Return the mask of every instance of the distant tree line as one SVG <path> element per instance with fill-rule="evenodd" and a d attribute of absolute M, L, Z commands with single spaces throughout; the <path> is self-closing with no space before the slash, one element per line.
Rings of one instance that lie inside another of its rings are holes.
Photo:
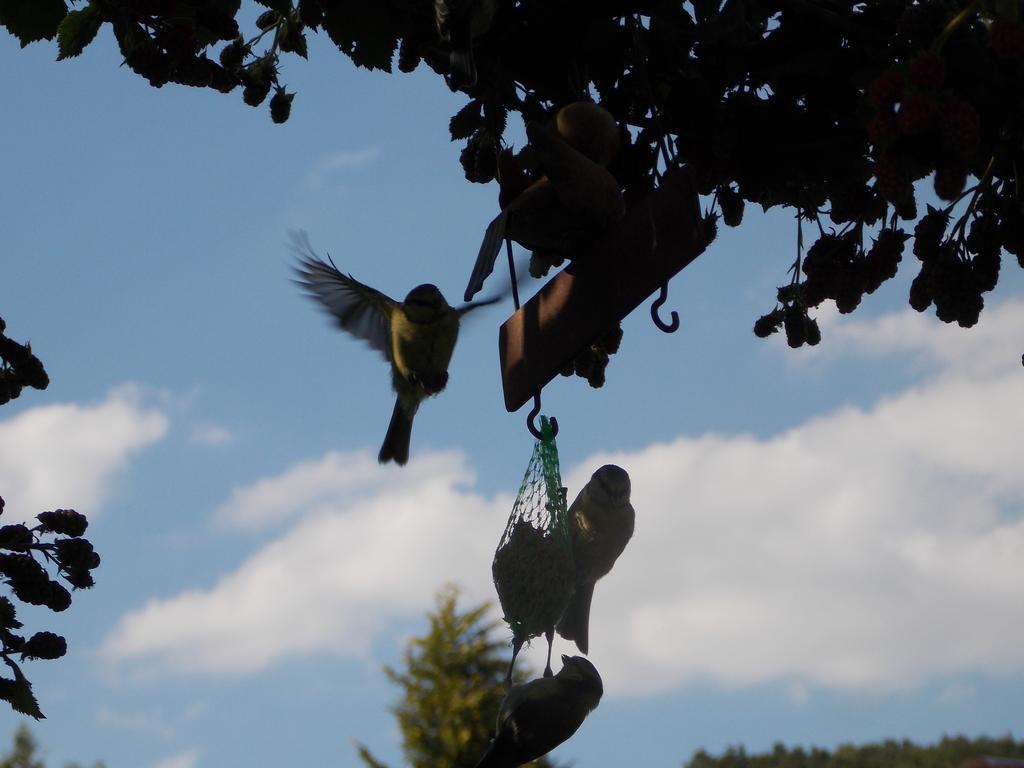
<path fill-rule="evenodd" d="M 831 751 L 815 747 L 808 749 L 798 747 L 789 748 L 778 742 L 770 752 L 748 754 L 742 746 L 730 747 L 718 757 L 703 750 L 696 751 L 684 768 L 956 768 L 975 758 L 983 756 L 1024 759 L 1024 741 L 1017 741 L 1010 735 L 999 738 L 979 737 L 973 739 L 959 735 L 945 737 L 934 745 L 919 745 L 907 740 L 889 740 L 861 745 L 844 744 Z"/>

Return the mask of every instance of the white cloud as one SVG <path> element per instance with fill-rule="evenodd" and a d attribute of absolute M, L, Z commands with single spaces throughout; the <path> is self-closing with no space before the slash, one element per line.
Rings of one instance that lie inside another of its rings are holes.
<path fill-rule="evenodd" d="M 233 490 L 229 499 L 215 511 L 216 522 L 226 527 L 254 530 L 289 518 L 335 499 L 342 499 L 379 490 L 382 482 L 375 459 L 363 452 L 341 453 L 332 451 L 319 460 L 299 463 L 281 475 L 261 480 L 249 486 Z M 421 472 L 420 465 L 414 465 L 409 469 L 415 473 Z M 391 474 L 401 477 L 395 468 L 391 468 Z"/>
<path fill-rule="evenodd" d="M 970 672 L 1009 675 L 1024 674 L 1024 612 L 1018 610 L 1024 574 L 1024 475 L 1019 469 L 1024 421 L 1024 378 L 1015 346 L 1024 323 L 1024 301 L 986 309 L 985 325 L 963 333 L 987 349 L 944 339 L 948 329 L 908 313 L 845 327 L 854 353 L 928 355 L 939 366 L 914 387 L 891 395 L 867 409 L 845 408 L 819 416 L 769 438 L 711 434 L 659 444 L 636 452 L 594 456 L 564 474 L 571 496 L 605 460 L 620 463 L 632 473 L 637 533 L 613 572 L 597 589 L 592 616 L 591 652 L 610 692 L 637 694 L 666 690 L 700 679 L 734 687 L 783 681 L 797 698 L 815 686 L 863 692 L 905 688 Z M 434 590 L 449 579 L 466 585 L 471 600 L 494 597 L 488 567 L 513 497 L 484 499 L 464 487 L 473 476 L 460 458 L 450 454 L 417 457 L 405 470 L 381 469 L 366 455 L 331 454 L 234 493 L 217 514 L 234 525 L 251 528 L 299 516 L 293 527 L 208 588 L 152 602 L 124 617 L 104 644 L 105 657 L 135 668 L 216 675 L 249 673 L 290 655 L 323 652 L 362 655 L 395 618 L 415 618 L 430 608 Z"/>
<path fill-rule="evenodd" d="M 801 351 L 806 353 L 792 357 L 803 361 L 820 358 L 833 358 L 841 355 L 858 354 L 873 356 L 907 355 L 916 362 L 937 364 L 948 370 L 954 370 L 973 377 L 985 377 L 1005 371 L 1009 364 L 1016 363 L 1019 367 L 1024 349 L 1024 336 L 1013 330 L 1021 328 L 1024 312 L 1021 301 L 1007 301 L 984 308 L 977 325 L 969 330 L 937 321 L 932 311 L 918 313 L 911 310 L 883 315 L 871 320 L 855 320 L 839 314 L 832 303 L 822 305 L 817 318 L 827 339 L 821 345 Z"/>
<path fill-rule="evenodd" d="M 167 434 L 168 420 L 161 411 L 145 407 L 136 387 L 124 386 L 111 391 L 103 402 L 87 405 L 65 403 L 33 407 L 0 422 L 0 490 L 8 506 L 3 518 L 8 522 L 29 519 L 45 509 L 73 507 L 88 515 L 94 515 L 111 494 L 118 474 L 134 454 L 162 439 Z"/>
<path fill-rule="evenodd" d="M 343 171 L 364 166 L 372 163 L 381 155 L 381 149 L 378 145 L 354 150 L 342 150 L 318 159 L 305 177 L 305 184 L 308 188 L 315 189 L 321 188 Z"/>
<path fill-rule="evenodd" d="M 190 437 L 190 442 L 197 445 L 216 446 L 224 445 L 230 443 L 233 439 L 233 434 L 226 428 L 222 426 L 214 424 L 201 424 L 193 427 Z"/>
<path fill-rule="evenodd" d="M 169 757 L 162 760 L 155 764 L 153 768 L 194 768 L 198 763 L 199 754 L 198 750 L 188 750 Z"/>
<path fill-rule="evenodd" d="M 251 514 L 257 524 L 293 513 L 296 493 L 307 512 L 292 530 L 263 548 L 209 589 L 191 591 L 166 600 L 154 600 L 123 618 L 104 643 L 104 656 L 141 667 L 203 674 L 237 674 L 251 672 L 293 654 L 323 652 L 362 655 L 389 620 L 422 614 L 432 601 L 435 590 L 446 581 L 474 582 L 473 600 L 490 597 L 490 561 L 512 498 L 489 502 L 460 488 L 474 477 L 461 458 L 451 453 L 416 457 L 405 469 L 380 468 L 368 454 L 329 454 L 322 462 L 299 466 L 274 479 L 258 482 L 251 492 L 239 491 L 224 509 Z M 356 473 L 361 471 L 366 490 L 360 495 Z M 325 470 L 338 473 L 332 485 L 325 477 Z M 268 503 L 275 498 L 282 504 L 278 513 Z M 297 483 L 304 479 L 310 484 L 305 492 Z"/>
<path fill-rule="evenodd" d="M 107 706 L 101 706 L 97 713 L 96 719 L 99 724 L 119 729 L 157 736 L 164 739 L 172 738 L 174 734 L 173 728 L 156 717 L 136 711 L 128 713 L 124 713 L 116 711 Z"/>
<path fill-rule="evenodd" d="M 957 338 L 958 356 L 944 346 L 951 329 L 908 312 L 862 325 L 848 324 L 845 334 L 861 342 L 856 351 L 875 354 L 900 349 L 940 361 L 941 371 L 920 385 L 889 397 L 866 410 L 846 408 L 819 417 L 769 439 L 711 435 L 654 446 L 638 453 L 594 458 L 616 460 L 631 470 L 638 518 L 636 536 L 611 577 L 599 586 L 594 608 L 592 652 L 613 690 L 654 691 L 704 677 L 735 686 L 782 680 L 842 689 L 879 690 L 901 688 L 960 672 L 1024 674 L 1024 650 L 1016 640 L 1024 630 L 1024 613 L 1014 610 L 1024 578 L 1024 477 L 1019 468 L 1024 430 L 1024 378 L 1015 346 L 1024 323 L 1024 303 L 1016 302 L 991 309 L 977 349 Z M 586 473 L 569 474 L 567 484 L 578 488 Z"/>

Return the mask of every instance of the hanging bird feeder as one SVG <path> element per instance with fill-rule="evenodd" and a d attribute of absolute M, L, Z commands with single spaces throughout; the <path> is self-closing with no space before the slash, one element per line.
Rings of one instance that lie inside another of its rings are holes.
<path fill-rule="evenodd" d="M 492 564 L 492 575 L 505 619 L 512 631 L 513 653 L 506 680 L 511 680 L 515 659 L 523 645 L 532 638 L 544 635 L 548 642 L 548 655 L 544 675 L 551 676 L 550 657 L 555 625 L 563 613 L 574 588 L 574 571 L 564 489 L 561 484 L 557 449 L 550 420 L 541 415 L 541 435 L 536 444 Z"/>

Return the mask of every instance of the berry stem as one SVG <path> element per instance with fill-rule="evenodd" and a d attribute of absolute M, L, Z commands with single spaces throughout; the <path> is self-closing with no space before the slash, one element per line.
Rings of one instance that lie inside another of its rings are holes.
<path fill-rule="evenodd" d="M 245 43 L 245 47 L 248 53 L 251 53 L 251 48 L 262 40 L 263 37 L 272 29 L 276 29 L 276 25 L 275 27 L 269 27 L 265 30 L 261 30 L 260 33 Z"/>
<path fill-rule="evenodd" d="M 974 14 L 980 4 L 980 0 L 971 0 L 973 1 L 950 20 L 943 31 L 933 43 L 931 47 L 932 52 L 939 54 L 942 48 L 946 42 L 968 18 Z"/>
<path fill-rule="evenodd" d="M 802 262 L 803 241 L 802 224 L 802 213 L 797 209 L 796 219 L 797 227 L 797 252 L 796 259 L 791 268 L 793 275 L 791 284 L 798 284 Z"/>
<path fill-rule="evenodd" d="M 967 221 L 975 209 L 977 201 L 982 191 L 990 184 L 992 171 L 995 161 L 994 154 L 990 159 L 985 171 L 979 181 L 972 189 L 967 191 L 955 202 L 950 205 L 946 212 L 951 212 L 953 207 L 957 204 L 969 193 L 973 193 L 966 209 L 963 214 L 957 221 L 950 233 L 950 240 L 955 236 L 958 242 L 962 244 Z"/>

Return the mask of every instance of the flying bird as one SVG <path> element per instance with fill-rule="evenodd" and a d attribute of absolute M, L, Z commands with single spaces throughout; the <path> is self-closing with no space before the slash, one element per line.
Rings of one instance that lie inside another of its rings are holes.
<path fill-rule="evenodd" d="M 603 684 L 598 672 L 591 662 L 582 657 L 562 655 L 563 668 L 553 677 L 542 677 L 511 688 L 500 706 L 496 726 L 496 735 L 475 768 L 513 768 L 541 757 L 571 737 L 582 724 L 589 713 L 598 705 L 603 693 Z"/>
<path fill-rule="evenodd" d="M 422 284 L 412 289 L 403 301 L 399 302 L 339 271 L 329 256 L 327 263 L 315 253 L 305 232 L 291 232 L 291 248 L 298 257 L 297 282 L 335 318 L 340 328 L 381 352 L 391 365 L 392 385 L 396 400 L 390 423 L 378 456 L 379 463 L 391 461 L 403 466 L 408 460 L 413 419 L 422 400 L 443 391 L 448 381 L 448 368 L 458 336 L 461 318 L 472 309 L 496 302 L 498 297 L 452 308 L 434 284 Z"/>
<path fill-rule="evenodd" d="M 575 588 L 555 629 L 563 638 L 574 641 L 581 652 L 588 653 L 589 641 L 589 617 L 595 582 L 608 574 L 634 533 L 635 513 L 630 501 L 631 484 L 628 473 L 618 465 L 608 464 L 597 469 L 567 511 L 575 571 Z"/>

